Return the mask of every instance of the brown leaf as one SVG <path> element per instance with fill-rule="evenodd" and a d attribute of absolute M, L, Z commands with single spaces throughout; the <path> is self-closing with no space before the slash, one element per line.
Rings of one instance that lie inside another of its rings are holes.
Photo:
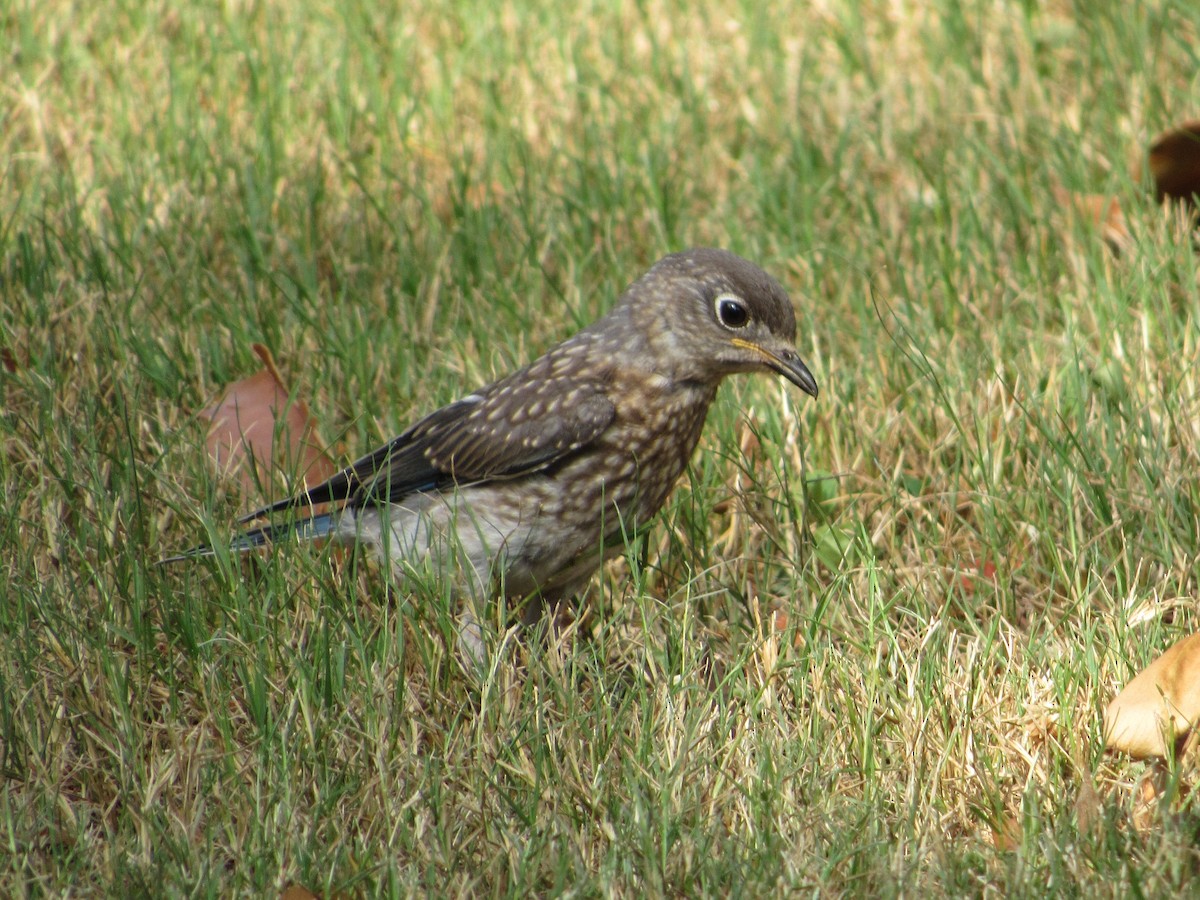
<path fill-rule="evenodd" d="M 271 354 L 263 345 L 255 344 L 252 349 L 265 366 L 261 371 L 228 387 L 220 399 L 201 413 L 211 422 L 205 443 L 220 475 L 237 477 L 246 489 L 253 491 L 257 485 L 270 483 L 272 471 L 279 470 L 308 484 L 317 484 L 337 471 L 315 435 L 316 423 L 303 400 L 298 398 L 289 404 L 289 393 L 283 383 Z"/>
<path fill-rule="evenodd" d="M 1010 852 L 1018 850 L 1021 846 L 1023 835 L 1022 823 L 1019 817 L 1005 810 L 991 826 L 993 844 L 996 850 L 1003 852 Z"/>
<path fill-rule="evenodd" d="M 1152 830 L 1158 815 L 1161 800 L 1165 793 L 1168 774 L 1164 764 L 1158 760 L 1144 775 L 1139 784 L 1132 814 L 1132 821 L 1135 829 L 1144 836 Z"/>
<path fill-rule="evenodd" d="M 1060 206 L 1070 208 L 1099 227 L 1103 239 L 1115 253 L 1120 253 L 1132 240 L 1124 214 L 1116 198 L 1095 194 L 1082 194 L 1069 191 L 1062 188 L 1054 188 L 1054 195 Z"/>
<path fill-rule="evenodd" d="M 467 185 L 465 191 L 460 192 L 457 187 L 451 186 L 434 196 L 433 205 L 433 212 L 445 225 L 461 217 L 463 210 L 478 211 L 504 198 L 505 190 L 500 182 L 494 181 L 487 184 L 473 183 Z"/>
<path fill-rule="evenodd" d="M 1078 832 L 1091 832 L 1099 822 L 1101 814 L 1101 803 L 1091 772 L 1086 769 L 1082 769 L 1079 790 L 1073 806 Z"/>
<path fill-rule="evenodd" d="M 1151 145 L 1149 151 L 1149 164 L 1156 190 L 1156 199 L 1160 202 L 1168 198 L 1195 205 L 1195 195 L 1200 194 L 1200 121 L 1191 121 L 1159 136 Z"/>
<path fill-rule="evenodd" d="M 1168 754 L 1164 735 L 1170 732 L 1173 740 L 1181 739 L 1200 717 L 1200 632 L 1176 643 L 1126 685 L 1104 712 L 1104 730 L 1107 749 L 1125 752 L 1136 758 L 1164 757 Z"/>
<path fill-rule="evenodd" d="M 291 883 L 281 891 L 280 900 L 318 900 L 318 895 L 314 893 L 302 885 L 295 883 Z"/>
<path fill-rule="evenodd" d="M 980 562 L 976 562 L 974 567 L 982 581 L 988 584 L 993 583 L 996 577 L 997 569 L 995 563 L 986 559 Z M 976 577 L 970 574 L 962 574 L 960 578 L 964 593 L 973 594 L 976 589 Z"/>

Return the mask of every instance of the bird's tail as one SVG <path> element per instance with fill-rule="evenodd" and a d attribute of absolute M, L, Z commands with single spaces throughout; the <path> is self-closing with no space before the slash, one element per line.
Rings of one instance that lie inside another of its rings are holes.
<path fill-rule="evenodd" d="M 246 531 L 234 537 L 228 547 L 229 553 L 245 553 L 268 544 L 286 540 L 315 541 L 328 537 L 336 530 L 337 516 L 331 513 L 325 513 L 289 523 L 277 524 L 266 524 Z M 218 553 L 212 546 L 202 545 L 160 560 L 158 566 L 190 559 L 214 556 Z"/>

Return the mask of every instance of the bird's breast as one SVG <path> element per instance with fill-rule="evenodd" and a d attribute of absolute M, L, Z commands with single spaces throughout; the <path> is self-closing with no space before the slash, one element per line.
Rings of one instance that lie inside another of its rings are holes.
<path fill-rule="evenodd" d="M 653 375 L 620 383 L 611 395 L 617 408 L 613 422 L 589 449 L 556 474 L 563 498 L 581 517 L 588 516 L 594 523 L 598 513 L 607 517 L 618 512 L 626 526 L 649 519 L 659 510 L 686 467 L 700 436 L 716 388 L 697 385 L 677 385 Z"/>

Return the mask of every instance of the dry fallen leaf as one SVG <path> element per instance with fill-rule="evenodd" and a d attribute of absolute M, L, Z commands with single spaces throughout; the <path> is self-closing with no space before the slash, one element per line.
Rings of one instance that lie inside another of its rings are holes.
<path fill-rule="evenodd" d="M 1104 240 L 1114 252 L 1119 253 L 1128 246 L 1132 239 L 1124 214 L 1116 198 L 1097 194 L 1084 194 L 1072 192 L 1059 187 L 1054 189 L 1055 198 L 1060 206 L 1070 208 L 1099 227 Z"/>
<path fill-rule="evenodd" d="M 968 573 L 960 575 L 960 582 L 965 593 L 969 595 L 975 592 L 977 578 L 986 584 L 991 584 L 996 579 L 997 569 L 995 563 L 990 560 L 976 561 L 973 567 L 977 573 L 977 576 Z"/>
<path fill-rule="evenodd" d="M 315 422 L 302 398 L 291 402 L 273 359 L 266 347 L 255 343 L 253 350 L 265 366 L 261 371 L 226 388 L 221 398 L 201 413 L 210 421 L 206 444 L 221 476 L 238 478 L 244 487 L 252 492 L 258 484 L 269 484 L 273 470 L 279 470 L 310 485 L 323 481 L 336 472 L 336 468 L 315 436 Z"/>
<path fill-rule="evenodd" d="M 1195 198 L 1200 192 L 1200 121 L 1191 121 L 1159 136 L 1151 145 L 1149 151 L 1149 167 L 1155 183 L 1156 199 L 1160 202 L 1168 198 L 1195 205 Z"/>
<path fill-rule="evenodd" d="M 317 900 L 319 896 L 300 884 L 293 883 L 285 887 L 280 896 L 280 900 Z"/>
<path fill-rule="evenodd" d="M 503 200 L 506 193 L 502 184 L 498 180 L 487 184 L 471 183 L 462 191 L 451 186 L 434 196 L 433 205 L 434 214 L 444 223 L 449 223 L 461 217 L 463 210 L 478 211 L 489 205 Z"/>
<path fill-rule="evenodd" d="M 1164 766 L 1157 763 L 1142 777 L 1136 792 L 1131 818 L 1135 830 L 1144 837 L 1151 832 L 1158 818 L 1161 800 L 1165 792 L 1167 774 Z"/>
<path fill-rule="evenodd" d="M 1018 850 L 1021 846 L 1023 838 L 1023 828 L 1019 816 L 1005 810 L 991 826 L 992 841 L 995 849 L 1001 852 L 1012 852 Z"/>
<path fill-rule="evenodd" d="M 1078 830 L 1082 833 L 1091 832 L 1101 820 L 1101 800 L 1095 788 L 1092 772 L 1082 768 L 1080 785 L 1073 807 Z"/>
<path fill-rule="evenodd" d="M 1168 732 L 1174 740 L 1181 740 L 1200 717 L 1200 632 L 1176 643 L 1126 685 L 1104 712 L 1104 731 L 1107 748 L 1127 753 L 1135 758 L 1167 757 L 1166 736 Z"/>

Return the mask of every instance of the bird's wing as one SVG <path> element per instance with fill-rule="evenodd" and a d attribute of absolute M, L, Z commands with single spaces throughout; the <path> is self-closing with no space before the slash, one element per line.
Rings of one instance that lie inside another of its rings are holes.
<path fill-rule="evenodd" d="M 461 484 L 515 477 L 548 467 L 590 443 L 613 421 L 616 408 L 600 384 L 557 379 L 543 382 L 528 380 L 501 382 L 485 393 L 467 398 L 426 417 L 406 433 L 407 440 L 387 453 L 372 455 L 376 473 L 353 497 L 355 505 L 396 499 L 413 491 L 437 489 L 450 483 Z"/>
<path fill-rule="evenodd" d="M 396 438 L 304 493 L 269 505 L 242 518 L 245 522 L 282 509 L 332 502 L 347 502 L 356 506 L 395 501 L 412 492 L 437 490 L 450 484 L 476 483 L 493 479 L 510 478 L 548 467 L 593 441 L 615 418 L 615 406 L 601 383 L 560 377 L 553 379 L 507 379 L 430 414 Z"/>

